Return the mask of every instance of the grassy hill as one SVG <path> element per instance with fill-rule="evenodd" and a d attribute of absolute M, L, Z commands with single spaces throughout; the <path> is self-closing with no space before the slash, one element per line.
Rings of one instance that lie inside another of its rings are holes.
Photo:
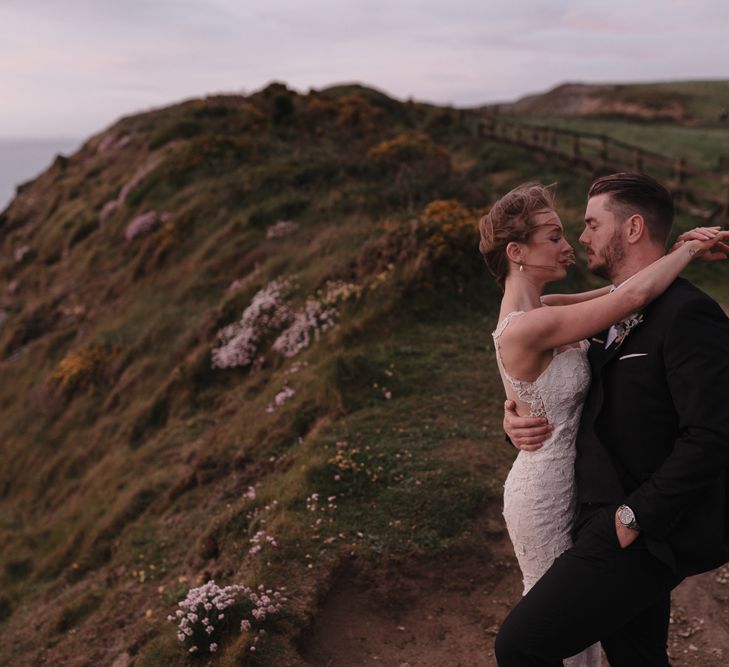
<path fill-rule="evenodd" d="M 500 112 L 524 117 L 558 127 L 588 132 L 604 133 L 616 139 L 670 156 L 683 157 L 697 167 L 712 169 L 725 174 L 729 165 L 729 119 L 723 122 L 719 118 L 722 110 L 729 110 L 729 81 L 679 81 L 674 82 L 635 84 L 564 84 L 544 93 L 527 96 L 513 103 L 497 106 Z"/>
<path fill-rule="evenodd" d="M 498 517 L 502 479 L 513 455 L 500 430 L 502 393 L 489 345 L 500 296 L 478 256 L 476 220 L 496 197 L 523 180 L 559 181 L 559 209 L 574 241 L 579 230 L 589 178 L 515 148 L 478 139 L 472 130 L 476 113 L 401 102 L 370 89 L 349 85 L 301 95 L 275 84 L 250 96 L 214 96 L 122 119 L 23 188 L 0 218 L 0 443 L 4 464 L 0 469 L 0 633 L 0 665 L 180 665 L 206 662 L 212 654 L 190 653 L 167 618 L 190 590 L 207 582 L 277 590 L 286 598 L 280 610 L 259 621 L 251 616 L 251 599 L 240 597 L 215 627 L 213 665 L 320 664 L 310 638 L 327 595 L 354 577 L 397 589 L 402 572 L 431 571 L 472 560 L 497 583 L 504 566 L 496 544 L 504 535 Z M 728 297 L 724 267 L 696 267 L 691 275 L 720 299 Z M 555 289 L 576 289 L 593 281 L 579 270 Z M 244 617 L 254 620 L 250 632 L 238 628 Z"/>

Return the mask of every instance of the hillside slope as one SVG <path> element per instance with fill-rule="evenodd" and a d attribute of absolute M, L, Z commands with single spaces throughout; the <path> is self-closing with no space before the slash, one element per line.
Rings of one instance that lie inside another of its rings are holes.
<path fill-rule="evenodd" d="M 674 123 L 692 125 L 721 125 L 720 115 L 723 110 L 729 109 L 729 81 L 678 81 L 674 82 L 638 84 L 596 84 L 564 83 L 544 93 L 526 96 L 513 103 L 500 105 L 501 111 L 534 116 L 553 116 L 608 117 L 628 119 L 636 121 L 669 121 Z"/>
<path fill-rule="evenodd" d="M 357 664 L 336 626 L 341 601 L 354 600 L 350 628 L 377 609 L 429 609 L 433 628 L 443 609 L 434 592 L 444 585 L 449 600 L 490 594 L 494 602 L 443 621 L 452 632 L 468 616 L 473 640 L 452 664 L 489 664 L 490 636 L 518 592 L 518 578 L 499 516 L 501 484 L 514 453 L 504 445 L 500 428 L 502 392 L 489 347 L 499 296 L 477 253 L 476 220 L 494 198 L 522 180 L 560 181 L 560 210 L 573 238 L 579 226 L 588 179 L 521 150 L 475 139 L 472 113 L 396 101 L 368 88 L 348 86 L 299 95 L 278 83 L 250 96 L 215 96 L 123 119 L 23 187 L 0 219 L 0 440 L 4 464 L 0 470 L 0 633 L 0 665 L 183 665 L 189 662 L 235 665 Z M 264 618 L 251 615 L 256 599 L 240 595 L 209 633 L 178 641 L 176 623 L 166 619 L 190 590 L 212 579 L 219 585 L 261 586 L 286 598 Z M 698 267 L 693 276 L 722 296 L 721 267 Z M 557 288 L 576 289 L 592 280 L 579 271 Z M 451 657 L 460 648 L 458 640 L 438 650 Z"/>

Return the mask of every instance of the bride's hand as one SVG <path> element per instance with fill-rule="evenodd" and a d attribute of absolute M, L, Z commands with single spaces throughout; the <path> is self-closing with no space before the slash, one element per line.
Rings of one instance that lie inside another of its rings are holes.
<path fill-rule="evenodd" d="M 697 245 L 700 250 L 699 258 L 705 261 L 714 261 L 727 259 L 729 252 L 729 245 L 723 241 L 729 240 L 726 232 L 722 232 L 720 227 L 716 226 L 710 227 L 698 227 L 683 233 L 677 237 L 676 241 L 669 251 L 669 253 L 679 249 L 686 243 L 690 241 L 714 241 L 706 248 L 701 248 Z"/>
<path fill-rule="evenodd" d="M 718 231 L 707 239 L 697 239 L 686 241 L 683 244 L 689 246 L 689 251 L 693 258 L 700 259 L 707 261 L 725 260 L 729 255 L 729 231 Z"/>

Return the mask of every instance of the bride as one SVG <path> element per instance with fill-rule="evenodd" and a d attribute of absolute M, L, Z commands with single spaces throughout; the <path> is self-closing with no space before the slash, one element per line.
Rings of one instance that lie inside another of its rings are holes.
<path fill-rule="evenodd" d="M 717 244 L 724 251 L 727 233 L 714 228 L 698 228 L 681 236 L 671 253 L 658 260 L 615 289 L 608 287 L 581 294 L 541 296 L 546 283 L 564 278 L 575 257 L 555 208 L 551 188 L 527 182 L 503 196 L 480 222 L 480 249 L 488 268 L 504 291 L 497 328 L 493 333 L 497 363 L 508 399 L 515 401 L 518 413 L 546 419 L 554 427 L 544 447 L 519 453 L 505 483 L 503 515 L 521 569 L 525 595 L 561 553 L 571 546 L 571 528 L 576 506 L 574 475 L 575 443 L 582 407 L 590 382 L 586 339 L 633 315 L 661 294 L 690 262 Z M 570 667 L 601 667 L 600 644 L 596 644 L 564 662 Z"/>

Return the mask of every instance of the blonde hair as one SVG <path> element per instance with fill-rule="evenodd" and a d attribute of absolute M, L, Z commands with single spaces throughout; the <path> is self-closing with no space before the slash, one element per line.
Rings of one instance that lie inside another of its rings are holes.
<path fill-rule="evenodd" d="M 555 185 L 545 186 L 531 181 L 518 186 L 502 197 L 495 203 L 488 214 L 480 219 L 479 224 L 480 238 L 479 249 L 489 270 L 503 290 L 509 270 L 509 261 L 505 251 L 510 241 L 527 243 L 530 235 L 537 226 L 534 220 L 534 214 L 547 210 L 554 209 L 554 193 Z"/>

